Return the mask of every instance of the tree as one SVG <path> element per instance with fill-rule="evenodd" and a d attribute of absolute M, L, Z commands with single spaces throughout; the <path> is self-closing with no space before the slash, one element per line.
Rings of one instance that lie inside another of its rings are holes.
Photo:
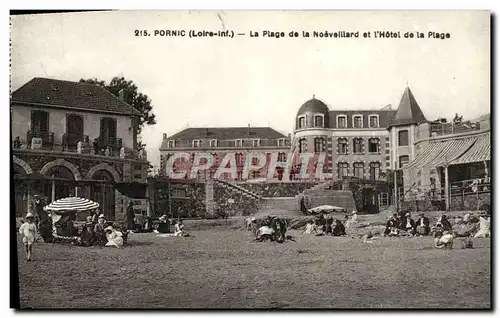
<path fill-rule="evenodd" d="M 156 124 L 156 120 L 155 115 L 152 111 L 153 107 L 151 99 L 146 95 L 138 92 L 138 87 L 131 80 L 127 80 L 123 77 L 114 77 L 109 84 L 96 78 L 85 79 L 81 79 L 80 82 L 95 84 L 103 87 L 116 96 L 119 97 L 121 89 L 124 93 L 124 101 L 143 114 L 141 115 L 137 124 L 137 133 L 140 134 L 144 125 L 152 125 Z M 138 144 L 139 149 L 142 149 L 146 146 L 140 142 Z"/>

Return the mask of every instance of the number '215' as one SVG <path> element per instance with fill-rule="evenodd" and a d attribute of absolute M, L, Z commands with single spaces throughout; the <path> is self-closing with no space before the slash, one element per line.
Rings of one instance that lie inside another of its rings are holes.
<path fill-rule="evenodd" d="M 135 31 L 135 36 L 148 36 L 150 35 L 147 30 L 135 30 L 134 33 Z"/>

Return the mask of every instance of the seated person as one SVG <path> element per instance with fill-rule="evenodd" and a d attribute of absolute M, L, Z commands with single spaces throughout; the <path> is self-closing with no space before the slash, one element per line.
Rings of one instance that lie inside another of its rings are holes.
<path fill-rule="evenodd" d="M 345 228 L 345 227 L 340 220 L 335 220 L 335 227 L 333 228 L 332 235 L 335 236 L 342 236 L 346 235 Z"/>
<path fill-rule="evenodd" d="M 108 226 L 105 230 L 107 242 L 105 246 L 113 246 L 119 248 L 123 246 L 124 241 L 122 236 L 123 236 L 122 232 L 115 229 L 111 226 Z"/>
<path fill-rule="evenodd" d="M 333 233 L 333 225 L 334 221 L 333 217 L 328 217 L 326 220 L 326 233 Z"/>
<path fill-rule="evenodd" d="M 91 222 L 87 222 L 82 229 L 82 232 L 80 236 L 81 240 L 81 245 L 84 246 L 92 246 L 95 240 L 95 234 L 93 231 L 93 225 Z"/>
<path fill-rule="evenodd" d="M 101 246 L 104 246 L 106 243 L 106 233 L 105 235 L 106 222 L 103 214 L 101 214 L 98 219 L 98 223 L 94 225 L 94 231 L 96 238 L 97 243 Z"/>
<path fill-rule="evenodd" d="M 181 219 L 175 224 L 174 236 L 186 236 L 186 234 L 183 230 L 184 226 Z"/>
<path fill-rule="evenodd" d="M 405 217 L 405 221 L 406 223 L 404 229 L 405 231 L 411 235 L 414 235 L 416 232 L 415 227 L 415 223 L 411 218 L 410 213 L 406 213 Z"/>
<path fill-rule="evenodd" d="M 306 226 L 303 232 L 301 233 L 309 234 L 316 233 L 317 231 L 316 225 L 315 225 L 314 221 L 310 220 L 306 223 Z"/>
<path fill-rule="evenodd" d="M 429 219 L 422 214 L 420 214 L 420 218 L 417 220 L 416 225 L 416 231 L 418 235 L 423 236 L 428 235 L 430 231 L 430 226 Z"/>
<path fill-rule="evenodd" d="M 160 233 L 170 233 L 170 223 L 166 215 L 164 215 L 159 218 L 159 223 L 156 231 Z"/>
<path fill-rule="evenodd" d="M 392 216 L 390 216 L 386 224 L 386 227 L 384 231 L 384 236 L 389 236 L 391 233 L 394 234 L 395 230 L 398 226 L 398 223 L 394 215 Z"/>

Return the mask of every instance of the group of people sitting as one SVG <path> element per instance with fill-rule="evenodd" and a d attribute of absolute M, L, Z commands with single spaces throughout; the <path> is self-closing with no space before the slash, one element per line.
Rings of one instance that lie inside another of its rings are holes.
<path fill-rule="evenodd" d="M 123 229 L 121 224 L 114 222 L 111 224 L 107 222 L 104 215 L 96 213 L 87 217 L 85 223 L 79 236 L 80 238 L 78 241 L 79 245 L 84 246 L 91 246 L 95 245 L 100 246 L 107 246 L 122 247 L 126 240 L 129 232 Z"/>
<path fill-rule="evenodd" d="M 341 221 L 330 216 L 326 218 L 322 213 L 314 220 L 309 220 L 307 223 L 303 233 L 308 234 L 315 234 L 318 236 L 325 235 L 329 234 L 333 236 L 346 236 L 346 228 L 351 220 L 346 216 L 345 221 L 344 219 L 345 224 Z"/>
<path fill-rule="evenodd" d="M 170 233 L 170 226 L 174 224 L 174 232 L 172 236 L 184 237 L 188 237 L 190 235 L 184 231 L 184 225 L 182 219 L 178 219 L 176 220 L 172 219 L 168 219 L 167 215 L 164 215 L 159 218 L 159 222 L 158 224 L 153 231 L 155 233 Z"/>
<path fill-rule="evenodd" d="M 455 237 L 490 237 L 490 211 L 488 205 L 483 205 L 479 210 L 479 215 L 475 216 L 468 213 L 463 216 L 456 216 L 454 220 L 450 221 L 446 215 L 441 215 L 432 226 L 430 220 L 422 213 L 416 221 L 411 218 L 411 214 L 405 211 L 392 215 L 388 220 L 384 232 L 384 236 L 423 236 L 432 235 L 436 236 L 449 234 Z"/>
<path fill-rule="evenodd" d="M 411 218 L 411 214 L 409 212 L 401 211 L 390 216 L 386 224 L 386 227 L 384 231 L 384 236 L 395 236 L 406 235 L 413 236 L 417 235 L 420 236 L 424 236 L 429 235 L 431 229 L 429 219 L 422 213 L 416 221 Z M 444 227 L 451 229 L 451 225 L 444 214 L 442 218 L 442 223 Z"/>

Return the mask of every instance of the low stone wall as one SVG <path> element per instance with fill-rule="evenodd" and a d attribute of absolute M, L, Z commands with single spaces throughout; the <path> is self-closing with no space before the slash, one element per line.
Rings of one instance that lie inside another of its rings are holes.
<path fill-rule="evenodd" d="M 472 211 L 476 210 L 483 204 L 487 204 L 491 206 L 491 193 L 487 193 L 471 194 L 455 196 L 452 196 L 450 202 L 450 210 L 472 210 Z"/>
<path fill-rule="evenodd" d="M 306 190 L 312 188 L 319 183 L 307 182 L 309 183 L 236 183 L 241 187 L 246 189 L 262 197 L 293 197 L 301 193 Z"/>
<path fill-rule="evenodd" d="M 220 184 L 214 184 L 214 198 L 215 204 L 214 211 L 215 217 L 222 217 L 243 216 L 255 214 L 260 208 L 260 200 L 250 196 L 243 192 L 230 187 L 226 187 Z"/>

